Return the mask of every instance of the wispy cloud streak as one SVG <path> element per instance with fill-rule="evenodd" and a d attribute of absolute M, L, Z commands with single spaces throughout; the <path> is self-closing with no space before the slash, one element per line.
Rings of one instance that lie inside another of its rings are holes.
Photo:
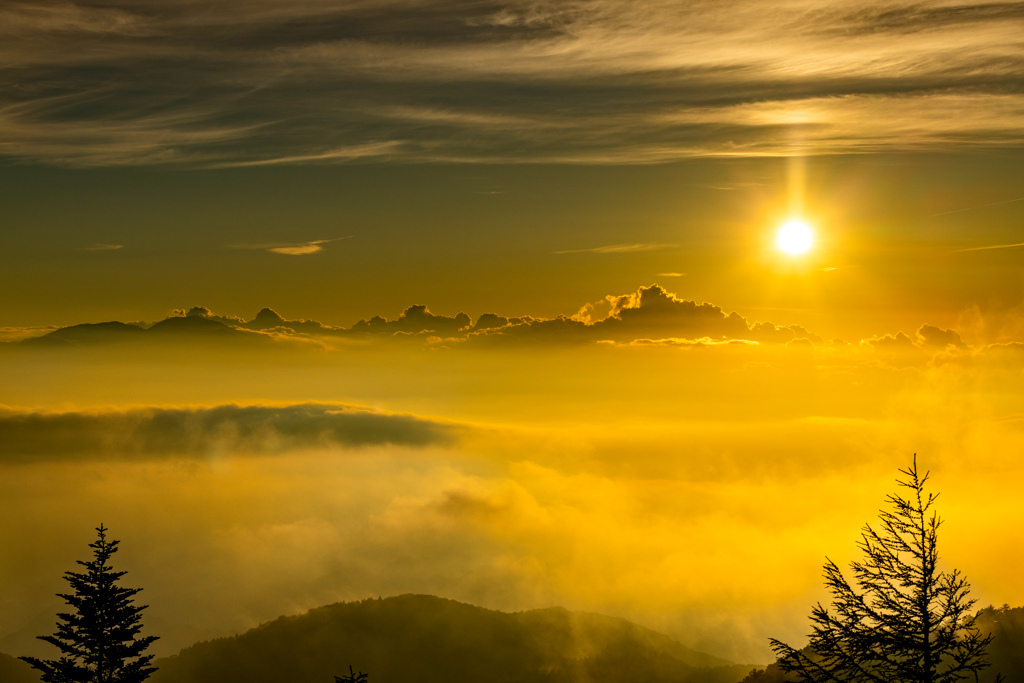
<path fill-rule="evenodd" d="M 556 251 L 555 254 L 591 253 L 604 254 L 625 253 L 651 251 L 673 248 L 679 246 L 675 244 L 657 243 L 636 243 L 634 244 L 621 244 L 609 245 L 591 248 L 576 249 Z"/>
<path fill-rule="evenodd" d="M 1024 201 L 1024 197 L 997 202 L 996 202 L 949 211 L 929 215 L 928 218 L 948 215 L 985 208 L 994 206 L 998 206 L 1013 203 Z"/>
<path fill-rule="evenodd" d="M 326 239 L 295 243 L 276 243 L 254 244 L 243 244 L 231 245 L 232 249 L 255 250 L 260 250 L 283 255 L 307 255 L 317 253 L 323 251 L 324 245 L 333 242 L 349 238 L 347 236 L 338 238 Z"/>
<path fill-rule="evenodd" d="M 122 0 L 101 3 L 11 0 L 0 11 L 0 156 L 71 165 L 166 164 L 212 166 L 398 161 L 620 163 L 656 163 L 690 156 L 843 153 L 899 149 L 943 149 L 1024 143 L 1024 97 L 1019 86 L 1024 64 L 1024 2 L 959 4 L 938 0 L 825 4 L 804 0 L 768 4 L 749 0 L 730 3 L 614 0 L 330 1 L 223 0 L 205 5 L 201 13 L 187 0 L 143 4 Z"/>
<path fill-rule="evenodd" d="M 1019 243 L 983 246 L 967 248 L 958 250 L 962 252 L 1000 249 L 1024 247 L 1024 242 Z"/>

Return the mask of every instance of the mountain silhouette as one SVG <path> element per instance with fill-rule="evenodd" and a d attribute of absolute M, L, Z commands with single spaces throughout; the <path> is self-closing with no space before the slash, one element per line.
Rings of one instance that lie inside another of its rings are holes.
<path fill-rule="evenodd" d="M 505 613 L 426 595 L 401 596 L 325 606 L 298 616 L 280 618 L 237 636 L 197 644 L 172 657 L 156 661 L 159 670 L 151 679 L 151 683 L 324 683 L 352 667 L 370 673 L 373 683 L 487 682 L 492 683 L 554 683 L 622 681 L 660 683 L 736 683 L 752 668 L 689 649 L 670 638 L 622 619 L 555 608 Z"/>
<path fill-rule="evenodd" d="M 146 331 L 141 327 L 116 321 L 80 324 L 59 329 L 41 336 L 28 339 L 23 342 L 34 345 L 56 345 L 99 343 L 124 339 L 133 339 L 140 338 Z"/>
<path fill-rule="evenodd" d="M 792 683 L 776 666 L 756 670 L 687 648 L 668 637 L 623 619 L 556 608 L 506 613 L 427 595 L 406 595 L 330 605 L 269 622 L 240 635 L 198 643 L 171 657 L 155 660 L 159 669 L 148 681 L 154 683 L 327 683 L 350 667 L 370 673 L 372 683 L 494 682 L 499 683 L 739 683 Z M 988 652 L 992 665 L 979 680 L 989 683 L 1001 672 L 1010 681 L 1024 676 L 1024 607 L 981 609 L 977 626 L 995 636 Z M 0 652 L 0 683 L 35 683 L 39 677 L 27 664 Z"/>
<path fill-rule="evenodd" d="M 33 347 L 53 348 L 90 346 L 110 343 L 193 342 L 203 343 L 212 342 L 259 344 L 271 342 L 270 338 L 257 332 L 237 328 L 215 319 L 195 315 L 171 317 L 156 323 L 147 328 L 120 322 L 88 323 L 61 328 L 41 336 L 22 340 L 21 344 Z"/>
<path fill-rule="evenodd" d="M 38 683 L 39 678 L 35 671 L 27 664 L 7 654 L 0 653 L 0 682 L 5 683 Z"/>
<path fill-rule="evenodd" d="M 271 308 L 263 308 L 258 312 L 253 320 L 249 324 L 254 326 L 254 328 L 259 329 L 278 326 L 285 323 L 284 318 Z"/>
<path fill-rule="evenodd" d="M 245 333 L 214 320 L 198 316 L 179 316 L 168 318 L 151 326 L 146 332 L 151 335 L 187 335 L 218 336 L 223 337 L 244 335 Z"/>
<path fill-rule="evenodd" d="M 1005 604 L 1002 608 L 988 607 L 980 611 L 977 625 L 983 633 L 992 633 L 993 640 L 988 650 L 988 658 L 992 665 L 982 676 L 982 681 L 993 681 L 996 673 L 1000 673 L 1009 681 L 1024 679 L 1024 607 L 1011 608 Z"/>

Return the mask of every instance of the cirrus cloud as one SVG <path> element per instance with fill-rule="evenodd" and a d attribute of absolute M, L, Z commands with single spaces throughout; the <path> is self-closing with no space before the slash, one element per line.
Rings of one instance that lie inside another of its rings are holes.
<path fill-rule="evenodd" d="M 271 253 L 296 256 L 314 254 L 323 251 L 324 245 L 333 242 L 348 239 L 348 237 L 314 240 L 304 242 L 292 243 L 272 243 L 250 244 L 241 244 L 231 245 L 231 248 L 245 250 L 261 250 Z"/>
<path fill-rule="evenodd" d="M 622 0 L 481 0 L 477 2 L 390 0 L 384 3 L 299 0 L 295 2 L 220 0 L 198 12 L 188 0 L 155 3 L 10 0 L 0 13 L 0 148 L 7 157 L 76 166 L 140 164 L 219 167 L 380 161 L 455 162 L 657 163 L 695 156 L 773 155 L 989 147 L 1023 143 L 1024 116 L 1018 77 L 1024 65 L 1024 11 L 1018 1 L 959 4 L 936 0 L 901 0 L 882 4 L 866 0 L 827 6 L 807 0 L 768 4 L 747 0 L 729 3 L 626 2 Z"/>

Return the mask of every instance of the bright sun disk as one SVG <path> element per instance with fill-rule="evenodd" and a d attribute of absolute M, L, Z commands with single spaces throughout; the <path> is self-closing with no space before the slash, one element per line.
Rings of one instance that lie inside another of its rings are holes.
<path fill-rule="evenodd" d="M 806 252 L 813 246 L 814 238 L 813 231 L 805 221 L 793 219 L 786 222 L 779 230 L 776 239 L 776 243 L 779 249 L 790 254 L 801 254 Z"/>

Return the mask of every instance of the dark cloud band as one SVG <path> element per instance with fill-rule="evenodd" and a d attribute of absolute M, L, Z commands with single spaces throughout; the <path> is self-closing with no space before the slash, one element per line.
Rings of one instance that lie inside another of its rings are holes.
<path fill-rule="evenodd" d="M 346 448 L 385 445 L 420 447 L 451 442 L 455 437 L 455 427 L 409 415 L 375 412 L 347 405 L 314 403 L 279 406 L 257 405 L 224 405 L 200 408 L 144 408 L 125 411 L 48 413 L 0 410 L 0 462 L 25 462 L 86 457 L 93 458 L 211 457 L 223 454 L 279 454 L 301 449 Z"/>
<path fill-rule="evenodd" d="M 360 320 L 349 328 L 335 327 L 313 320 L 288 320 L 269 308 L 261 310 L 252 320 L 217 314 L 204 307 L 195 307 L 146 328 L 117 322 L 75 325 L 21 341 L 22 348 L 57 349 L 115 343 L 126 344 L 181 343 L 229 345 L 243 344 L 252 349 L 251 341 L 260 341 L 265 349 L 276 348 L 270 343 L 276 341 L 359 339 L 402 340 L 420 343 L 453 341 L 480 344 L 594 343 L 600 341 L 631 342 L 638 339 L 737 340 L 779 344 L 802 338 L 821 345 L 823 338 L 798 325 L 781 326 L 768 321 L 756 322 L 710 303 L 681 299 L 656 283 L 629 294 L 607 297 L 597 304 L 608 310 L 602 315 L 589 303 L 575 315 L 551 318 L 507 317 L 491 313 L 482 314 L 475 322 L 464 312 L 453 316 L 435 315 L 424 305 L 410 306 L 392 321 L 381 316 Z"/>

